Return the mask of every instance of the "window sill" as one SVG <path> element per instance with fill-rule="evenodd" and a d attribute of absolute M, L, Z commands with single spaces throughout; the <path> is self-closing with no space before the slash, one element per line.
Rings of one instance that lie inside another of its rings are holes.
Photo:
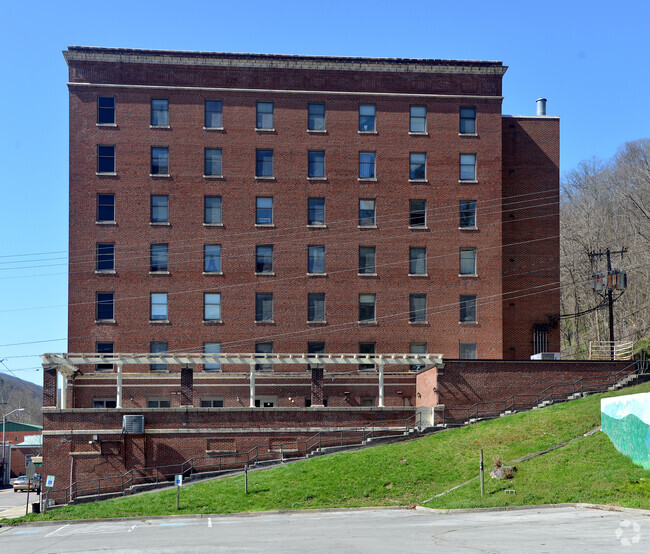
<path fill-rule="evenodd" d="M 320 273 L 309 273 L 309 271 L 306 275 L 309 277 L 327 277 L 327 273 L 324 272 Z"/>
<path fill-rule="evenodd" d="M 203 324 L 212 325 L 216 325 L 223 324 L 223 320 L 203 320 L 202 322 Z"/>
<path fill-rule="evenodd" d="M 327 177 L 323 176 L 317 177 L 313 177 L 309 176 L 307 177 L 308 181 L 327 181 Z"/>
<path fill-rule="evenodd" d="M 411 136 L 429 136 L 429 133 L 425 131 L 426 132 L 409 132 L 408 134 Z"/>
<path fill-rule="evenodd" d="M 203 223 L 203 226 L 206 227 L 224 227 L 224 224 L 222 223 Z"/>
<path fill-rule="evenodd" d="M 376 225 L 360 225 L 359 224 L 358 229 L 376 229 L 379 227 Z"/>
<path fill-rule="evenodd" d="M 469 326 L 478 325 L 478 322 L 476 321 L 460 321 L 459 324 L 465 326 Z"/>
<path fill-rule="evenodd" d="M 474 273 L 472 274 L 458 274 L 459 278 L 478 278 L 478 274 Z"/>
<path fill-rule="evenodd" d="M 204 179 L 223 180 L 225 176 L 221 175 L 205 175 L 204 173 L 203 177 Z"/>
<path fill-rule="evenodd" d="M 150 226 L 171 226 L 171 223 L 169 222 L 149 222 Z"/>
<path fill-rule="evenodd" d="M 255 272 L 254 274 L 257 276 L 274 276 L 277 274 L 274 272 Z"/>
<path fill-rule="evenodd" d="M 257 325 L 275 325 L 275 321 L 273 320 L 266 320 L 264 321 L 255 321 L 254 323 Z"/>
<path fill-rule="evenodd" d="M 168 271 L 149 271 L 149 274 L 152 275 L 170 275 L 170 272 Z"/>
<path fill-rule="evenodd" d="M 262 181 L 274 181 L 277 179 L 273 176 L 255 176 L 255 180 Z"/>
<path fill-rule="evenodd" d="M 275 133 L 277 129 L 273 128 L 255 128 L 256 133 L 257 132 L 266 133 Z"/>
<path fill-rule="evenodd" d="M 409 325 L 415 325 L 428 326 L 430 322 L 426 321 L 408 321 Z"/>
<path fill-rule="evenodd" d="M 103 177 L 116 177 L 118 174 L 115 172 L 96 172 L 96 176 Z"/>
<path fill-rule="evenodd" d="M 116 275 L 116 270 L 95 270 L 95 274 L 100 275 Z"/>
<path fill-rule="evenodd" d="M 477 180 L 464 180 L 460 179 L 459 178 L 458 183 L 463 184 L 478 184 L 479 181 Z"/>
<path fill-rule="evenodd" d="M 418 184 L 427 184 L 429 183 L 428 179 L 409 179 L 409 183 Z"/>
<path fill-rule="evenodd" d="M 95 224 L 98 225 L 116 226 L 118 222 L 114 221 L 95 221 Z"/>
<path fill-rule="evenodd" d="M 307 129 L 307 132 L 311 134 L 327 134 L 327 130 L 323 129 L 322 130 L 316 129 Z"/>
<path fill-rule="evenodd" d="M 427 278 L 429 277 L 427 273 L 423 274 L 410 274 L 409 272 L 408 277 L 415 278 Z"/>
<path fill-rule="evenodd" d="M 203 130 L 208 131 L 223 131 L 225 130 L 224 127 L 205 127 L 204 125 Z"/>
<path fill-rule="evenodd" d="M 376 320 L 373 320 L 369 321 L 358 321 L 358 324 L 361 325 L 374 326 L 378 325 L 378 322 Z"/>
<path fill-rule="evenodd" d="M 378 276 L 378 274 L 376 273 L 358 273 L 357 275 L 360 277 L 370 278 L 374 278 Z"/>
<path fill-rule="evenodd" d="M 321 321 L 307 321 L 307 324 L 310 325 L 326 325 L 327 323 L 326 319 Z"/>
<path fill-rule="evenodd" d="M 149 320 L 149 323 L 152 324 L 162 325 L 166 325 L 170 324 L 170 321 L 166 319 L 164 320 Z"/>
<path fill-rule="evenodd" d="M 430 227 L 426 226 L 409 226 L 408 229 L 413 230 L 428 231 Z"/>
<path fill-rule="evenodd" d="M 479 230 L 478 227 L 474 226 L 472 227 L 458 227 L 459 230 L 464 231 L 477 231 Z"/>
<path fill-rule="evenodd" d="M 119 126 L 115 123 L 96 123 L 96 126 L 102 128 L 100 127 L 107 128 L 116 128 Z"/>
<path fill-rule="evenodd" d="M 222 275 L 224 274 L 223 271 L 205 271 L 201 274 L 206 275 Z"/>
<path fill-rule="evenodd" d="M 164 179 L 172 177 L 170 176 L 172 175 L 168 173 L 166 174 L 151 174 L 151 173 L 149 174 L 150 178 L 155 178 Z"/>
<path fill-rule="evenodd" d="M 149 128 L 152 129 L 171 129 L 171 126 L 167 125 L 150 125 Z"/>
<path fill-rule="evenodd" d="M 458 133 L 458 136 L 463 137 L 478 137 L 478 134 L 476 133 Z"/>
<path fill-rule="evenodd" d="M 260 228 L 275 228 L 275 224 L 257 224 L 256 222 L 255 227 Z"/>
<path fill-rule="evenodd" d="M 364 182 L 377 182 L 378 179 L 376 177 L 370 178 L 360 178 L 362 177 L 358 178 L 358 181 L 363 183 Z"/>
<path fill-rule="evenodd" d="M 327 225 L 325 224 L 308 224 L 307 226 L 308 228 L 317 229 L 323 229 L 327 228 Z"/>
<path fill-rule="evenodd" d="M 358 134 L 365 135 L 376 135 L 379 133 L 375 130 L 360 130 L 359 129 Z"/>
<path fill-rule="evenodd" d="M 103 319 L 101 320 L 95 320 L 95 323 L 98 324 L 115 324 L 117 323 L 115 319 Z"/>

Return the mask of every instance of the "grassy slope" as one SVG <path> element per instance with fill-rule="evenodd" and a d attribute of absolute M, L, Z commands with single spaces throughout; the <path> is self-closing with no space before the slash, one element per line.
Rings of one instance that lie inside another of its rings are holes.
<path fill-rule="evenodd" d="M 263 471 L 249 473 L 249 495 L 243 495 L 243 476 L 205 482 L 183 487 L 181 494 L 181 512 L 175 510 L 175 489 L 58 509 L 29 519 L 57 519 L 160 515 L 174 513 L 223 513 L 266 510 L 340 507 L 407 505 L 418 503 L 477 475 L 479 449 L 484 448 L 487 473 L 496 455 L 508 461 L 579 436 L 600 424 L 600 394 L 584 399 L 427 436 L 416 441 L 386 445 L 351 453 L 344 453 L 291 464 Z M 584 501 L 650 508 L 650 474 L 617 452 L 601 432 L 550 454 L 522 463 L 514 480 L 505 482 L 486 479 L 486 496 L 480 500 L 477 481 L 426 505 L 432 507 L 457 507 Z M 650 383 L 608 395 L 650 391 Z M 505 495 L 505 488 L 518 490 L 516 495 Z"/>

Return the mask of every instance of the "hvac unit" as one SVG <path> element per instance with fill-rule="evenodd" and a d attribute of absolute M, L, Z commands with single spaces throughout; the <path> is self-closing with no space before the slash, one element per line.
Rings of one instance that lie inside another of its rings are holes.
<path fill-rule="evenodd" d="M 140 434 L 144 433 L 144 415 L 123 415 L 123 432 L 126 433 L 136 434 Z"/>
<path fill-rule="evenodd" d="M 559 352 L 541 352 L 531 356 L 530 360 L 556 361 L 561 359 Z"/>

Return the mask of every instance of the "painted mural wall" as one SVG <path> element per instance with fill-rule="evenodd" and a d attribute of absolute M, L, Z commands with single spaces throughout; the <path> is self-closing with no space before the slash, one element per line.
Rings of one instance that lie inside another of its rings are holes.
<path fill-rule="evenodd" d="M 602 430 L 610 439 L 618 451 L 632 459 L 635 463 L 650 471 L 650 393 L 636 394 L 601 399 L 601 420 Z"/>

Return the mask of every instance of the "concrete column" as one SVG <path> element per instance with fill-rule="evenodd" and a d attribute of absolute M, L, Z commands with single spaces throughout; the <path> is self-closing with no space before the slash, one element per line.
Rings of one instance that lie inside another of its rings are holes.
<path fill-rule="evenodd" d="M 62 375 L 61 394 L 61 403 L 60 408 L 63 409 L 67 409 L 67 377 L 64 375 Z"/>
<path fill-rule="evenodd" d="M 311 406 L 323 406 L 323 377 L 324 371 L 323 367 L 315 367 L 311 366 Z"/>
<path fill-rule="evenodd" d="M 384 363 L 385 362 L 381 361 L 377 364 L 378 366 L 379 382 L 378 403 L 378 407 L 384 407 Z"/>
<path fill-rule="evenodd" d="M 254 408 L 255 406 L 255 364 L 250 364 L 250 382 L 249 407 Z"/>
<path fill-rule="evenodd" d="M 189 364 L 181 365 L 181 406 L 193 406 L 193 365 Z"/>
<path fill-rule="evenodd" d="M 121 409 L 123 406 L 123 362 L 117 362 L 117 376 L 116 399 L 116 408 Z"/>
<path fill-rule="evenodd" d="M 43 364 L 43 407 L 57 407 L 57 373 L 56 366 L 52 365 L 47 365 Z"/>

